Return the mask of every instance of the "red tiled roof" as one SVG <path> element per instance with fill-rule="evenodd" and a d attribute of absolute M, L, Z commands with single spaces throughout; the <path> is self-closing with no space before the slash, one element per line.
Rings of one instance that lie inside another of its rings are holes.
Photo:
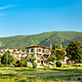
<path fill-rule="evenodd" d="M 25 48 L 27 49 L 35 47 L 38 47 L 46 49 L 50 49 L 51 48 L 41 46 L 35 45 L 28 47 Z"/>

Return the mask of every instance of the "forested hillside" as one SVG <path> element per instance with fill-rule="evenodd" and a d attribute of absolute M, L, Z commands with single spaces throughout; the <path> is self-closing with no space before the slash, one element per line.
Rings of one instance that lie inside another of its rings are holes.
<path fill-rule="evenodd" d="M 25 49 L 25 47 L 33 45 L 39 45 L 49 47 L 49 46 L 51 42 L 54 46 L 54 44 L 59 44 L 57 43 L 61 44 L 62 43 L 64 47 L 66 45 L 67 46 L 70 41 L 71 40 L 75 40 L 73 39 L 77 40 L 77 39 L 81 41 L 82 41 L 82 32 L 78 32 L 66 31 L 62 32 L 64 31 L 54 31 L 52 32 L 46 32 L 41 34 L 33 35 L 23 35 L 10 37 L 2 38 L 0 38 L 0 48 L 14 48 L 21 49 Z"/>

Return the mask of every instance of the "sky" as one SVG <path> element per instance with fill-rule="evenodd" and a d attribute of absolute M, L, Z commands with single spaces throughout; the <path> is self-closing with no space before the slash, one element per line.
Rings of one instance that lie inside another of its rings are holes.
<path fill-rule="evenodd" d="M 0 0 L 0 37 L 5 37 L 19 35 L 28 35 L 37 34 L 45 32 L 56 31 L 77 31 L 82 32 L 82 0 Z"/>

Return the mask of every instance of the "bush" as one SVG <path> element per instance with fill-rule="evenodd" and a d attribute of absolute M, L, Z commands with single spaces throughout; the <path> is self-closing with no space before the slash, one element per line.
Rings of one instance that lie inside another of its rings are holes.
<path fill-rule="evenodd" d="M 33 68 L 37 68 L 37 63 L 33 62 Z"/>
<path fill-rule="evenodd" d="M 40 64 L 40 66 L 46 66 L 44 64 Z"/>
<path fill-rule="evenodd" d="M 56 67 L 61 67 L 62 64 L 61 61 L 57 61 L 56 63 Z"/>
<path fill-rule="evenodd" d="M 25 80 L 21 80 L 18 82 L 28 82 Z"/>
<path fill-rule="evenodd" d="M 0 67 L 6 67 L 1 63 L 0 63 Z"/>
<path fill-rule="evenodd" d="M 52 66 L 54 66 L 54 63 L 51 63 Z"/>
<path fill-rule="evenodd" d="M 81 80 L 80 76 L 79 78 L 78 76 L 78 80 Z"/>
<path fill-rule="evenodd" d="M 19 61 L 18 66 L 19 67 L 27 67 L 27 62 L 26 58 L 23 58 Z"/>

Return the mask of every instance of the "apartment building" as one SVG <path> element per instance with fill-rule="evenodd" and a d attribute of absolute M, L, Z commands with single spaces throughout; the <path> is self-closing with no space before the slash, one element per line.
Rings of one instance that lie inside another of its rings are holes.
<path fill-rule="evenodd" d="M 27 51 L 27 58 L 29 55 L 33 56 L 37 57 L 36 58 L 35 62 L 39 65 L 41 64 L 45 64 L 48 63 L 48 56 L 50 55 L 49 48 L 48 47 L 44 47 L 36 45 L 32 45 L 34 46 L 26 47 Z"/>

